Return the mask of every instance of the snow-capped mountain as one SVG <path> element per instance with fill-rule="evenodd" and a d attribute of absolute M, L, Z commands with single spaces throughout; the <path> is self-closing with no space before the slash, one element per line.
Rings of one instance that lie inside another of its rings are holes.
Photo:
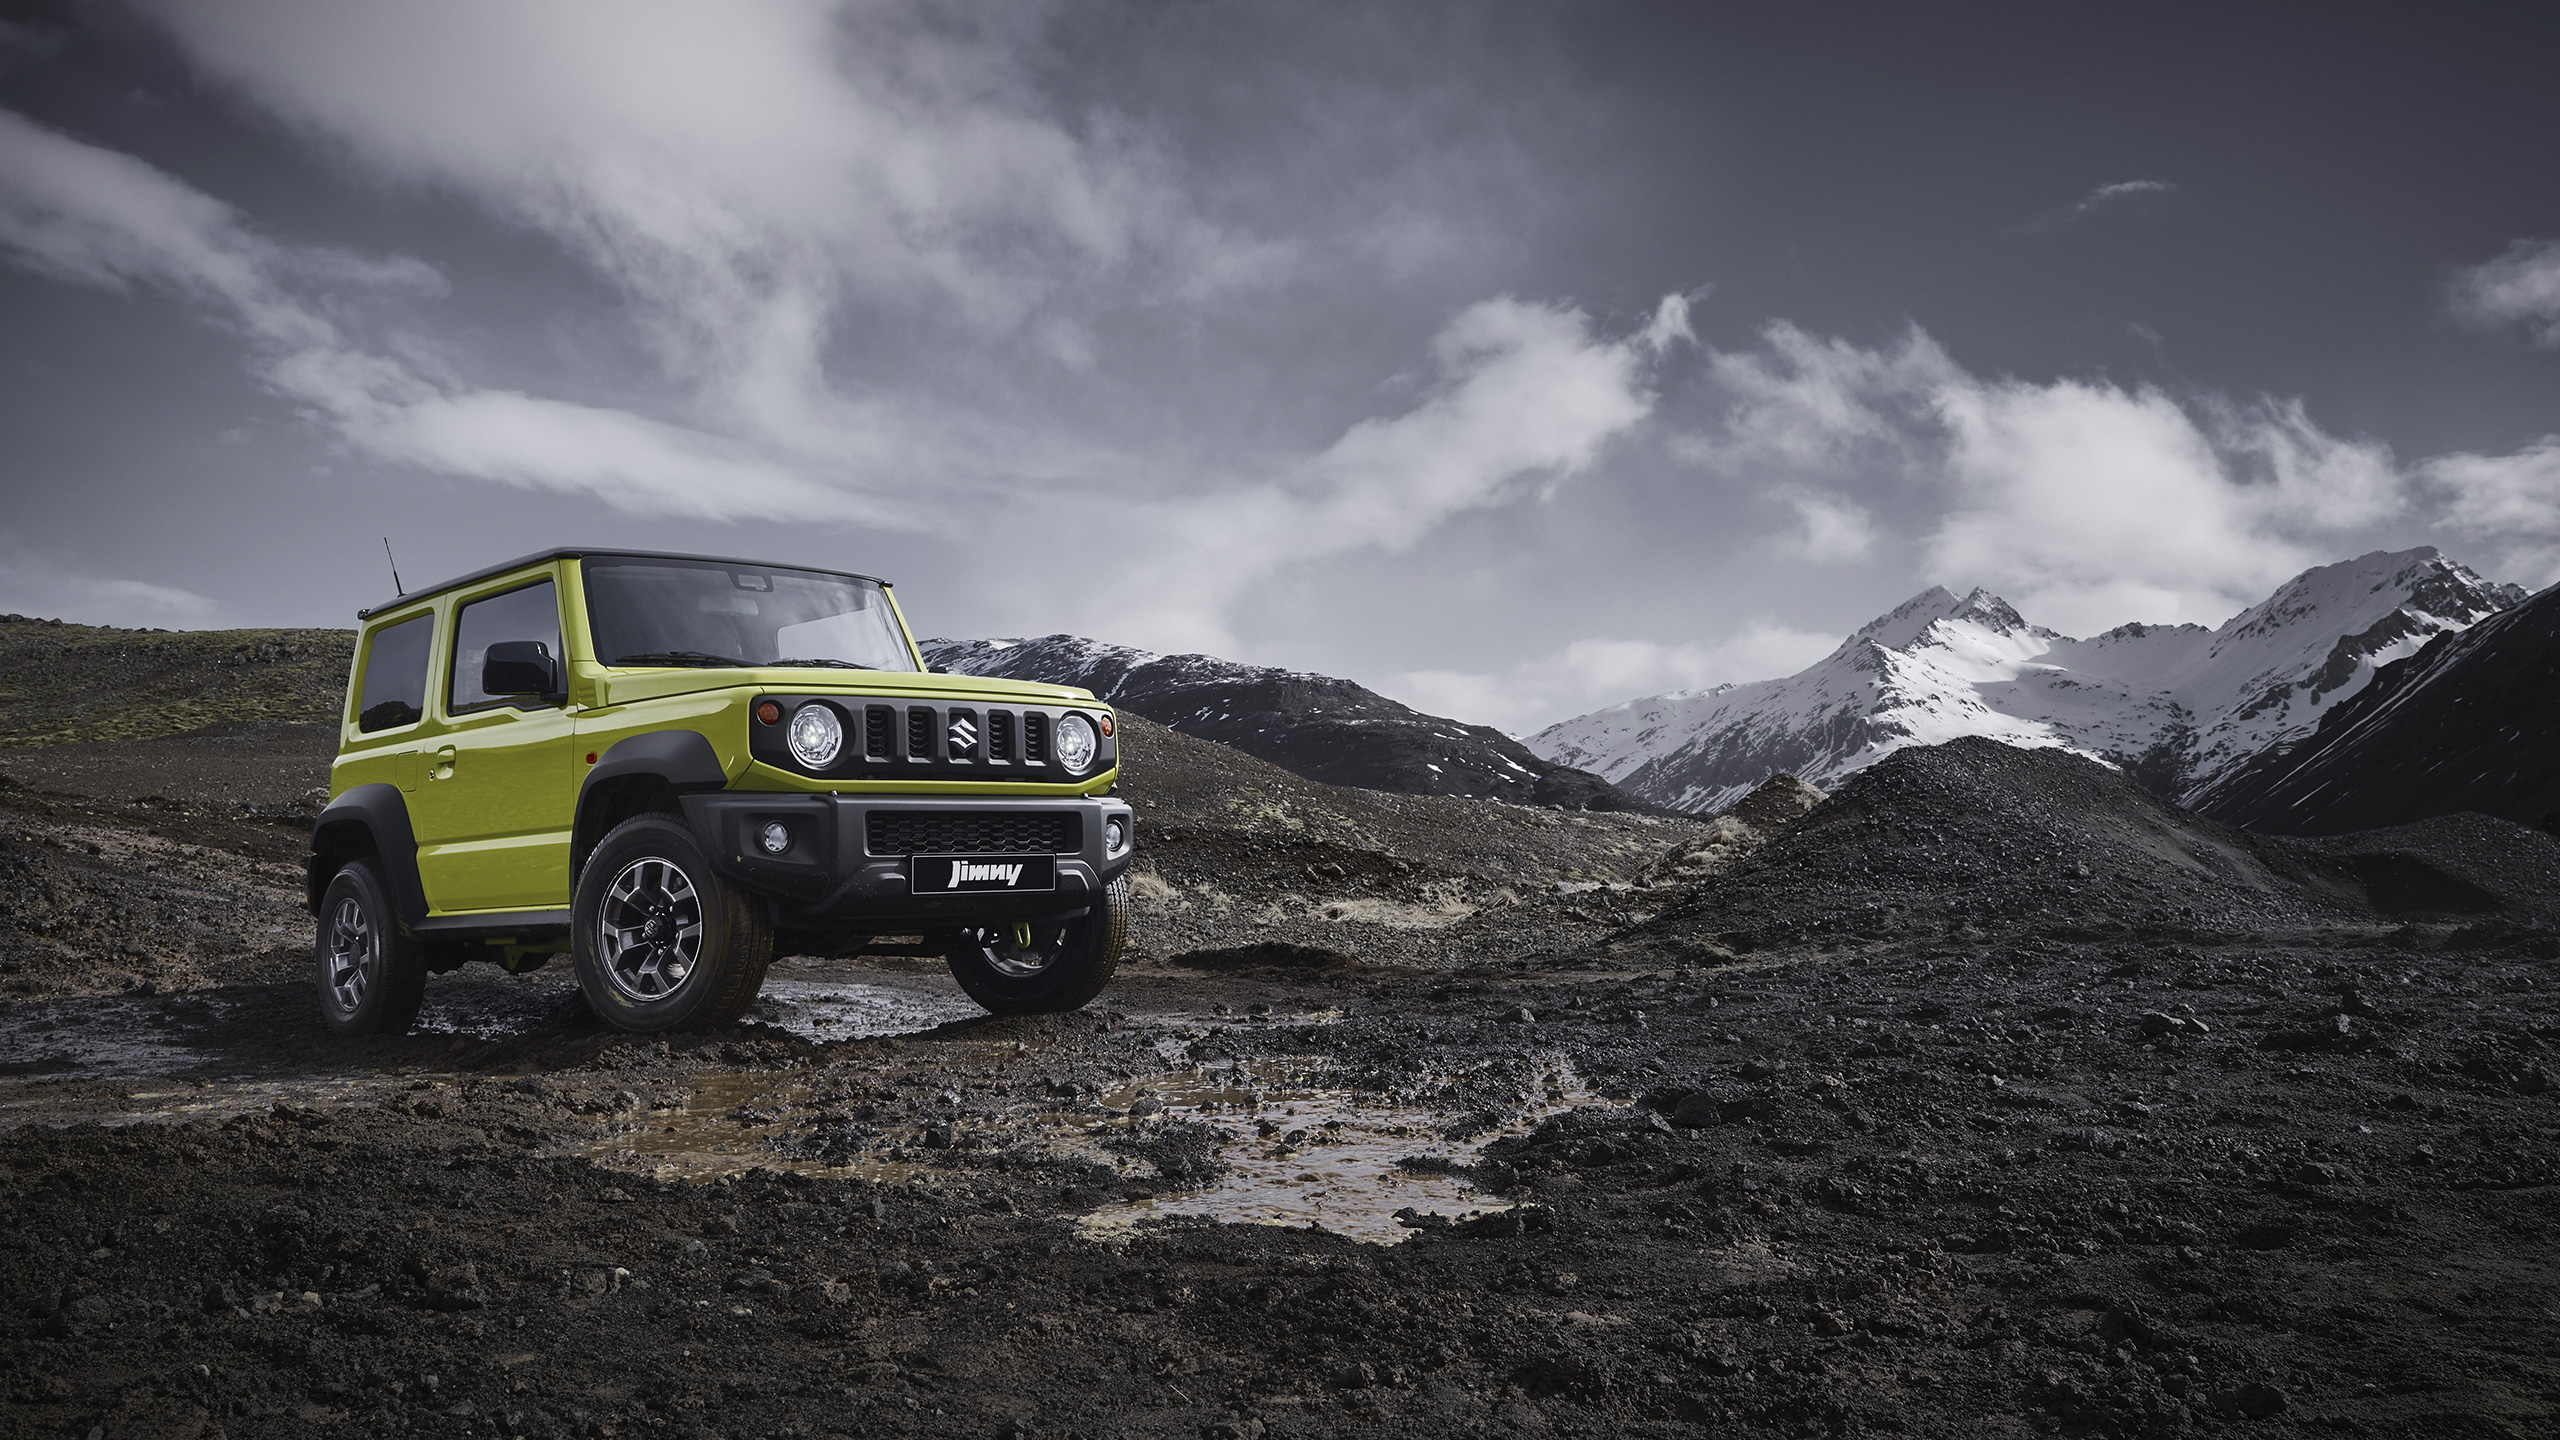
<path fill-rule="evenodd" d="M 1200 654 L 1168 656 L 1061 634 L 1034 639 L 925 640 L 920 645 L 930 663 L 961 673 L 1084 687 L 1114 705 L 1195 737 L 1225 744 L 1317 781 L 1407 793 L 1452 795 L 1576 809 L 1652 811 L 1657 808 L 1590 774 L 1544 759 L 1500 731 L 1418 712 L 1345 679 L 1238 663 Z"/>
<path fill-rule="evenodd" d="M 2329 835 L 2475 810 L 2560 834 L 2560 585 L 2465 630 L 2438 635 L 2417 652 L 2382 669 L 2353 698 L 2328 710 L 2310 737 L 2265 752 L 2223 773 L 2194 795 L 2194 808 L 2214 819 L 2276 833 Z"/>
<path fill-rule="evenodd" d="M 1781 770 L 1826 788 L 1899 748 L 1976 734 L 2022 746 L 2060 746 L 2120 766 L 2158 792 L 2183 800 L 2261 750 L 2309 734 L 2324 712 L 2359 691 L 2378 666 L 2414 652 L 2436 634 L 2463 629 L 2524 600 L 2520 587 L 2492 584 L 2428 546 L 2312 568 L 2218 628 L 2132 624 L 2079 640 L 2030 623 L 1999 598 L 1979 589 L 1962 598 L 1935 587 L 1859 630 L 1828 656 L 1794 677 L 1644 698 L 1568 720 L 1528 738 L 1529 748 L 1554 761 L 1596 772 L 1641 796 L 1685 811 L 1715 811 Z"/>

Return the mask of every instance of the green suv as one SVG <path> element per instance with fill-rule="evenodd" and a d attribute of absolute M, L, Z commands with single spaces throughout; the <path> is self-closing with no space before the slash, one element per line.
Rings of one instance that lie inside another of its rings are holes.
<path fill-rule="evenodd" d="M 924 665 L 886 582 L 854 574 L 685 555 L 577 548 L 524 557 L 364 611 L 327 805 L 316 821 L 308 870 L 320 1006 L 338 1033 L 403 1033 L 421 1008 L 425 977 L 480 958 L 523 973 L 566 951 L 592 1009 L 616 1028 L 645 1032 L 723 1024 L 748 1008 L 775 953 L 939 953 L 974 1000 L 994 1012 L 1074 1010 L 1094 997 L 1111 976 L 1126 937 L 1133 812 L 1109 796 L 1118 772 L 1114 715 L 1086 690 L 936 673 Z"/>

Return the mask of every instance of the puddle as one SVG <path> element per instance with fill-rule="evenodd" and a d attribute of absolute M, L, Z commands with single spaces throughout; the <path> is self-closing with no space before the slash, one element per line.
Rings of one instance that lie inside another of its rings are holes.
<path fill-rule="evenodd" d="M 801 1038 L 817 1041 L 868 1038 L 926 1030 L 957 1020 L 981 1018 L 987 1013 L 952 985 L 946 994 L 927 989 L 866 983 L 839 983 L 768 979 L 747 1019 L 780 1027 Z"/>
<path fill-rule="evenodd" d="M 194 995 L 145 1000 L 113 997 L 84 997 L 11 1006 L 0 1020 L 0 1076 L 31 1079 L 59 1075 L 109 1079 L 165 1077 L 202 1067 L 208 1057 L 185 1037 L 231 1009 L 230 1002 Z"/>
<path fill-rule="evenodd" d="M 1150 1217 L 1193 1216 L 1226 1222 L 1313 1226 L 1362 1242 L 1395 1245 L 1415 1233 L 1397 1214 L 1455 1219 L 1512 1207 L 1448 1170 L 1468 1166 L 1492 1140 L 1526 1132 L 1556 1113 L 1603 1101 L 1588 1092 L 1568 1067 L 1557 1064 L 1538 1077 L 1547 1098 L 1508 1126 L 1457 1140 L 1446 1139 L 1430 1112 L 1364 1101 L 1355 1091 L 1314 1086 L 1305 1068 L 1250 1062 L 1140 1081 L 1100 1097 L 1113 1110 L 1151 1099 L 1162 1106 L 1161 1119 L 1200 1121 L 1226 1133 L 1225 1173 L 1205 1188 L 1103 1206 L 1077 1222 L 1080 1235 L 1105 1242 L 1125 1241 Z M 1097 1137 L 1114 1127 L 1104 1123 L 1087 1132 Z"/>

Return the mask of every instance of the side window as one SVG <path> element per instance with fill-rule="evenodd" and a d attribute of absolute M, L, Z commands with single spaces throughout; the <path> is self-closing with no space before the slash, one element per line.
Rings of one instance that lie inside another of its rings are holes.
<path fill-rule="evenodd" d="M 423 715 L 433 617 L 431 612 L 375 631 L 369 641 L 358 706 L 358 728 L 369 733 L 416 723 Z"/>
<path fill-rule="evenodd" d="M 469 603 L 459 608 L 455 627 L 454 658 L 448 681 L 447 713 L 456 713 L 502 703 L 506 697 L 486 693 L 481 686 L 483 665 L 490 646 L 506 641 L 530 641 L 540 643 L 556 668 L 562 654 L 555 584 L 547 580 Z"/>

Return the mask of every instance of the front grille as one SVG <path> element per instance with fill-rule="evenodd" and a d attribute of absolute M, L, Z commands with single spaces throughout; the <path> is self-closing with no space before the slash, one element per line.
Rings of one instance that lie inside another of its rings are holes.
<path fill-rule="evenodd" d="M 873 810 L 867 817 L 867 849 L 873 855 L 1067 853 L 1080 850 L 1080 816 L 1072 812 L 1002 811 L 967 812 Z"/>
<path fill-rule="evenodd" d="M 986 759 L 992 763 L 1005 763 L 1012 759 L 1014 751 L 1014 716 L 1012 712 L 1000 710 L 990 710 L 986 717 Z"/>
<path fill-rule="evenodd" d="M 1023 757 L 1026 764 L 1045 764 L 1048 760 L 1048 716 L 1038 712 L 1029 712 L 1024 717 Z"/>
<path fill-rule="evenodd" d="M 874 705 L 867 708 L 865 715 L 865 737 L 864 754 L 868 759 L 885 760 L 893 756 L 895 713 L 890 706 Z"/>
<path fill-rule="evenodd" d="M 934 737 L 934 711 L 929 707 L 909 707 L 907 714 L 907 754 L 911 759 L 928 760 L 936 758 L 939 752 Z"/>

